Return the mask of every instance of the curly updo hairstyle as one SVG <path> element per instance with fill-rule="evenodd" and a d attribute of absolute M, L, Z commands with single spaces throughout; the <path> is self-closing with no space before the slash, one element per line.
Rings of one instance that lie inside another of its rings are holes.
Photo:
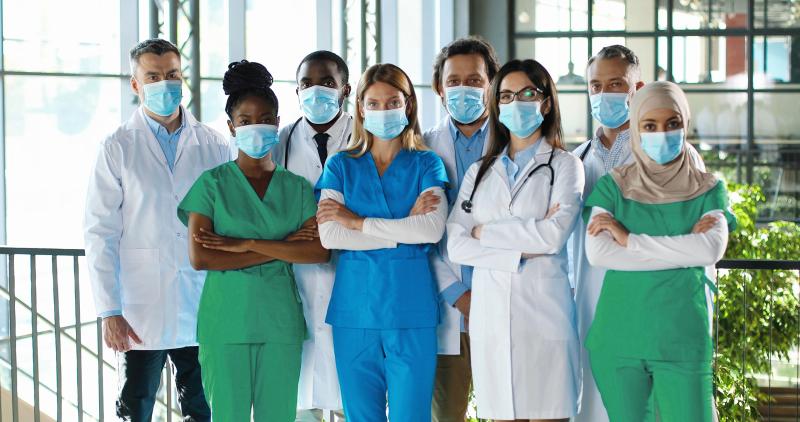
<path fill-rule="evenodd" d="M 273 107 L 275 114 L 278 115 L 278 100 L 276 95 L 271 88 L 273 82 L 273 78 L 269 71 L 262 64 L 245 60 L 230 63 L 223 79 L 223 89 L 225 94 L 229 96 L 226 103 L 225 110 L 229 118 L 232 118 L 232 111 L 236 107 L 245 99 L 251 96 L 257 96 L 262 98 Z"/>

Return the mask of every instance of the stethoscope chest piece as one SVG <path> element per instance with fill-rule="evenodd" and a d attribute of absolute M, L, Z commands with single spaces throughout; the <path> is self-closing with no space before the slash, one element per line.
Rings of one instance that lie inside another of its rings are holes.
<path fill-rule="evenodd" d="M 472 201 L 470 200 L 464 200 L 463 202 L 462 200 L 461 206 L 462 210 L 467 213 L 471 213 L 472 207 Z"/>

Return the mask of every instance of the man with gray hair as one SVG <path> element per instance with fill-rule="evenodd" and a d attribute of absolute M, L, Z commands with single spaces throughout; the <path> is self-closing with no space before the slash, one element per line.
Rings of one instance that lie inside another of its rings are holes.
<path fill-rule="evenodd" d="M 593 138 L 580 145 L 573 153 L 580 157 L 583 163 L 586 176 L 583 199 L 588 197 L 598 179 L 614 168 L 631 162 L 633 158 L 630 145 L 628 107 L 635 91 L 643 86 L 638 58 L 629 48 L 619 45 L 606 46 L 589 60 L 586 70 L 592 115 L 600 124 Z M 585 224 L 579 219 L 568 247 L 571 256 L 570 271 L 573 276 L 579 337 L 583 345 L 592 321 L 605 274 L 605 269 L 590 266 L 585 256 L 584 243 Z M 609 420 L 593 377 L 587 351 L 581 347 L 581 358 L 583 373 L 583 386 L 579 411 L 572 421 L 601 422 Z"/>
<path fill-rule="evenodd" d="M 85 214 L 85 246 L 96 311 L 102 322 L 104 343 L 116 352 L 118 361 L 119 394 L 116 406 L 118 416 L 123 420 L 150 422 L 163 368 L 168 357 L 172 363 L 180 407 L 185 421 L 210 421 L 210 412 L 202 388 L 196 336 L 196 316 L 205 274 L 192 269 L 189 262 L 187 231 L 177 217 L 177 205 L 201 173 L 228 161 L 231 155 L 227 140 L 218 133 L 199 122 L 182 105 L 182 81 L 180 52 L 172 43 L 157 38 L 141 42 L 131 50 L 131 88 L 141 105 L 130 119 L 100 143 L 98 157 L 90 177 Z"/>
<path fill-rule="evenodd" d="M 622 45 L 611 45 L 603 48 L 594 56 L 589 59 L 586 70 L 592 115 L 599 125 L 594 137 L 582 144 L 573 151 L 583 162 L 586 177 L 583 198 L 587 198 L 600 178 L 617 167 L 633 162 L 629 131 L 629 104 L 636 91 L 646 84 L 642 81 L 639 60 L 633 51 Z M 586 258 L 584 244 L 586 226 L 582 219 L 578 219 L 575 229 L 569 241 L 570 271 L 574 283 L 578 331 L 583 345 L 592 322 L 605 275 L 605 269 L 591 266 Z M 605 422 L 609 420 L 593 377 L 587 350 L 582 346 L 581 355 L 583 382 L 579 412 L 572 422 Z M 700 156 L 693 147 L 688 152 L 701 169 L 705 168 Z M 647 421 L 655 420 L 651 402 Z"/>

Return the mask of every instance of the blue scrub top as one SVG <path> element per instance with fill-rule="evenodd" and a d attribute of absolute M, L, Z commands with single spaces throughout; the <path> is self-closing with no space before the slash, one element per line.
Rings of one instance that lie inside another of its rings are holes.
<path fill-rule="evenodd" d="M 342 250 L 339 255 L 332 295 L 325 322 L 337 327 L 352 328 L 387 329 L 435 327 L 439 323 L 438 290 L 428 260 L 429 244 L 398 244 L 396 248 L 364 251 Z M 317 193 L 323 189 L 332 189 L 342 193 L 348 208 L 354 213 L 363 217 L 398 219 L 407 217 L 417 198 L 425 190 L 432 187 L 444 188 L 448 181 L 445 168 L 440 158 L 430 151 L 417 151 L 401 150 L 382 176 L 378 175 L 377 168 L 370 152 L 356 158 L 345 151 L 328 158 L 323 172 L 316 186 Z"/>

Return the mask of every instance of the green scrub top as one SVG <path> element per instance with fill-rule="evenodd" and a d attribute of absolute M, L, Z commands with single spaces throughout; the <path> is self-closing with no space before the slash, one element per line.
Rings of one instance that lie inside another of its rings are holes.
<path fill-rule="evenodd" d="M 304 341 L 306 334 L 301 302 L 291 265 L 283 261 L 275 260 L 264 264 L 236 270 L 220 271 L 208 271 L 199 306 L 197 334 L 199 343 L 214 344 L 266 343 L 298 344 Z M 190 212 L 201 214 L 211 219 L 216 233 L 223 236 L 251 239 L 280 240 L 301 227 L 304 222 L 316 214 L 316 202 L 311 185 L 304 179 L 277 166 L 263 200 L 259 198 L 236 163 L 232 161 L 207 171 L 201 175 L 178 206 L 178 217 L 187 226 Z"/>
<path fill-rule="evenodd" d="M 594 320 L 587 336 L 586 349 L 624 357 L 659 360 L 684 361 L 699 361 L 711 359 L 713 351 L 710 335 L 708 308 L 706 300 L 706 285 L 714 286 L 706 276 L 703 266 L 656 271 L 626 271 L 610 270 L 606 272 Z M 587 224 L 593 207 L 601 207 L 611 212 L 617 220 L 632 233 L 656 236 L 671 236 L 689 234 L 702 215 L 713 210 L 723 210 L 730 230 L 735 228 L 736 220 L 729 208 L 727 189 L 722 181 L 701 196 L 689 200 L 662 204 L 647 204 L 624 198 L 611 174 L 601 177 L 586 201 L 583 217 Z"/>

